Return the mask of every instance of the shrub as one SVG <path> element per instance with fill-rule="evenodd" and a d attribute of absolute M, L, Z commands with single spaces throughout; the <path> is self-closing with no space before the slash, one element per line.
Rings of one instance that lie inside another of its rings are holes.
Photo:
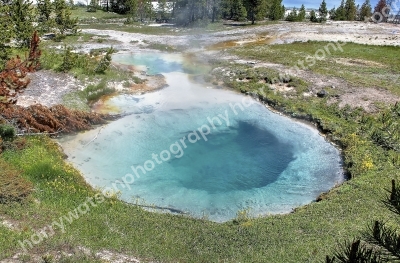
<path fill-rule="evenodd" d="M 13 126 L 5 124 L 1 124 L 0 127 L 0 138 L 5 141 L 13 141 L 16 136 L 16 132 Z"/>
<path fill-rule="evenodd" d="M 89 53 L 90 57 L 94 57 L 99 56 L 108 51 L 110 49 L 108 48 L 94 48 L 96 49 L 91 49 Z"/>
<path fill-rule="evenodd" d="M 56 34 L 56 35 L 53 39 L 54 42 L 61 42 L 67 37 L 65 35 L 61 34 Z"/>
<path fill-rule="evenodd" d="M 106 53 L 104 57 L 100 60 L 98 64 L 94 70 L 95 73 L 100 74 L 104 74 L 107 69 L 108 69 L 111 64 L 112 59 L 111 54 L 114 53 L 114 49 L 113 48 L 109 48 Z"/>
<path fill-rule="evenodd" d="M 70 70 L 76 65 L 76 61 L 78 57 L 78 55 L 77 54 L 72 52 L 72 47 L 64 47 L 64 51 L 62 63 L 57 70 L 63 72 L 67 72 Z"/>
<path fill-rule="evenodd" d="M 115 90 L 116 89 L 107 87 L 107 84 L 105 79 L 104 78 L 101 82 L 96 85 L 90 85 L 85 88 L 82 92 L 84 97 L 86 98 L 88 102 L 94 102 L 101 98 L 100 97 L 111 94 L 115 92 Z"/>
<path fill-rule="evenodd" d="M 148 80 L 146 79 L 142 79 L 136 76 L 132 76 L 132 80 L 133 80 L 135 84 L 141 84 L 146 82 Z"/>

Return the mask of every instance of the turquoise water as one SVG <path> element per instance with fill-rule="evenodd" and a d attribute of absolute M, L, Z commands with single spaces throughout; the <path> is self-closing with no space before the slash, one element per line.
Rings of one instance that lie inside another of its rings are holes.
<path fill-rule="evenodd" d="M 163 58 L 156 52 L 154 53 L 120 53 L 114 54 L 112 58 L 113 62 L 130 65 L 142 66 L 144 70 L 146 70 L 149 75 L 153 75 L 162 73 L 179 72 L 183 72 L 182 65 L 179 60 L 181 58 L 172 54 L 167 56 L 165 53 Z"/>
<path fill-rule="evenodd" d="M 343 176 L 339 151 L 318 134 L 314 128 L 270 111 L 263 105 L 252 99 L 230 91 L 211 89 L 191 82 L 188 75 L 178 71 L 164 73 L 169 87 L 159 91 L 143 95 L 125 95 L 112 98 L 108 103 L 132 114 L 109 124 L 105 127 L 69 138 L 62 142 L 71 162 L 81 170 L 89 184 L 109 190 L 120 190 L 125 201 L 134 202 L 140 200 L 144 203 L 183 212 L 195 217 L 205 217 L 218 222 L 226 221 L 235 217 L 238 211 L 248 209 L 253 216 L 289 212 L 294 208 L 311 202 L 322 192 L 343 181 Z M 160 58 L 169 61 L 172 56 L 159 54 Z"/>
<path fill-rule="evenodd" d="M 257 126 L 249 121 L 239 120 L 227 130 L 217 131 L 208 137 L 208 141 L 201 140 L 193 147 L 188 148 L 185 152 L 187 157 L 173 160 L 173 166 L 181 185 L 186 189 L 201 190 L 211 194 L 225 193 L 233 191 L 244 191 L 264 187 L 276 181 L 281 173 L 287 168 L 290 162 L 294 160 L 294 153 L 291 145 L 280 141 L 276 136 L 267 130 Z"/>

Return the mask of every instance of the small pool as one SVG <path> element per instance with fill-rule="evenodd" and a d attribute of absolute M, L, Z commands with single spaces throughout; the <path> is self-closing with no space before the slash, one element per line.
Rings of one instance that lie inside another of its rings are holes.
<path fill-rule="evenodd" d="M 154 53 L 120 53 L 114 54 L 112 58 L 113 62 L 123 64 L 136 66 L 140 69 L 147 72 L 147 74 L 152 75 L 163 73 L 178 72 L 183 72 L 182 61 L 182 56 L 174 54 L 164 54 L 161 58 L 158 52 Z"/>
<path fill-rule="evenodd" d="M 315 128 L 269 111 L 266 107 L 253 99 L 227 90 L 213 89 L 191 82 L 189 75 L 183 72 L 179 55 L 142 53 L 138 56 L 117 54 L 117 62 L 145 65 L 153 73 L 163 73 L 169 86 L 159 91 L 142 95 L 121 95 L 110 99 L 108 103 L 132 114 L 98 129 L 64 139 L 62 143 L 70 160 L 84 175 L 87 181 L 94 186 L 110 190 L 121 190 L 123 200 L 130 202 L 140 202 L 154 207 L 170 209 L 165 211 L 181 212 L 197 218 L 207 218 L 214 221 L 222 222 L 235 218 L 239 211 L 246 210 L 253 216 L 290 212 L 293 208 L 310 203 L 321 193 L 343 181 L 340 152 L 322 137 Z"/>

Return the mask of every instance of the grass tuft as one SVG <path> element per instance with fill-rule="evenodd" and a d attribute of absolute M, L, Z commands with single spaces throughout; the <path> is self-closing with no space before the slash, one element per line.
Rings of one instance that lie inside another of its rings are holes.
<path fill-rule="evenodd" d="M 33 190 L 33 184 L 29 181 L 25 179 L 21 176 L 21 172 L 17 170 L 7 163 L 4 160 L 0 159 L 0 204 L 6 204 L 12 202 L 20 202 L 24 200 Z"/>

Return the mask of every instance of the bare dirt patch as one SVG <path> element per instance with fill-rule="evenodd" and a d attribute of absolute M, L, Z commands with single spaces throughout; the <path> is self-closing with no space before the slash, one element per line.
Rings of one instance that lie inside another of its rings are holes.
<path fill-rule="evenodd" d="M 359 59 L 351 59 L 343 58 L 339 58 L 334 61 L 337 63 L 348 66 L 358 66 L 373 67 L 384 68 L 385 66 L 386 65 L 372 61 L 365 60 Z"/>
<path fill-rule="evenodd" d="M 334 103 L 338 103 L 341 108 L 347 105 L 353 108 L 357 107 L 361 107 L 367 112 L 375 112 L 377 109 L 377 103 L 388 104 L 395 104 L 396 102 L 400 102 L 400 97 L 395 95 L 388 91 L 383 89 L 360 87 L 354 86 L 341 78 L 334 77 L 318 74 L 308 70 L 298 70 L 294 71 L 290 68 L 283 65 L 273 63 L 258 61 L 241 59 L 235 56 L 227 55 L 223 52 L 217 52 L 216 51 L 208 53 L 208 54 L 221 59 L 230 61 L 241 64 L 247 64 L 256 68 L 261 67 L 269 68 L 277 70 L 283 74 L 290 71 L 290 75 L 305 80 L 309 83 L 309 91 L 303 94 L 305 96 L 317 96 L 317 93 L 322 90 L 328 90 L 328 104 Z M 271 88 L 282 93 L 289 93 L 293 92 L 293 88 L 289 88 L 275 84 L 271 86 Z M 372 61 L 359 60 L 359 62 L 363 65 L 367 64 Z"/>
<path fill-rule="evenodd" d="M 67 94 L 75 91 L 82 90 L 84 87 L 82 83 L 71 75 L 63 73 L 58 73 L 48 70 L 41 70 L 36 72 L 29 74 L 31 81 L 24 93 L 19 96 L 17 104 L 26 107 L 35 104 L 41 104 L 49 107 L 53 105 L 60 104 L 62 103 L 62 97 Z"/>
<path fill-rule="evenodd" d="M 37 252 L 33 252 L 29 254 L 29 256 L 19 253 L 9 258 L 1 260 L 0 263 L 12 263 L 35 262 L 63 262 L 67 259 L 67 262 L 79 262 L 79 258 L 94 259 L 101 260 L 102 262 L 125 263 L 139 263 L 141 262 L 138 258 L 124 254 L 111 251 L 107 250 L 103 250 L 96 252 L 84 247 L 79 246 L 74 248 L 69 245 L 65 245 L 56 250 L 49 250 L 44 254 Z"/>
<path fill-rule="evenodd" d="M 375 112 L 378 108 L 376 103 L 391 104 L 395 104 L 396 102 L 400 102 L 400 98 L 395 96 L 386 90 L 370 88 L 361 88 L 357 89 L 352 89 L 348 90 L 342 94 L 339 98 L 333 98 L 327 102 L 333 103 L 331 102 L 339 102 L 339 107 L 344 107 L 345 105 L 349 105 L 352 107 L 360 107 L 364 109 L 368 112 Z"/>
<path fill-rule="evenodd" d="M 0 225 L 2 225 L 11 230 L 16 231 L 20 231 L 21 229 L 19 222 L 5 217 L 0 215 Z"/>

